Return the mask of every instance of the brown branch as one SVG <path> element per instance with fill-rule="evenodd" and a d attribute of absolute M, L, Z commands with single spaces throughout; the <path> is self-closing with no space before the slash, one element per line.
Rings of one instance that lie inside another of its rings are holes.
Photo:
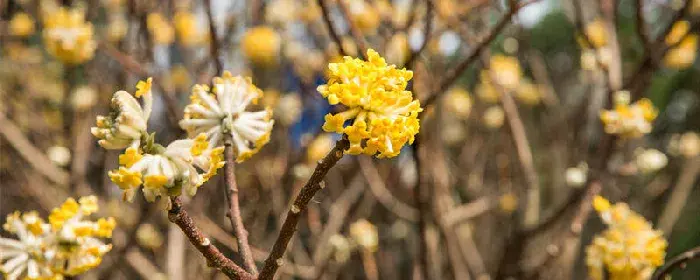
<path fill-rule="evenodd" d="M 219 50 L 220 48 L 219 42 L 217 38 L 217 32 L 215 24 L 213 18 L 211 7 L 211 0 L 205 0 L 204 5 L 207 17 L 209 27 L 210 45 L 210 54 L 212 59 L 214 60 L 216 72 L 217 75 L 221 75 L 223 71 L 223 63 L 221 59 Z"/>
<path fill-rule="evenodd" d="M 337 3 L 343 16 L 347 22 L 348 26 L 349 26 L 350 32 L 359 50 L 357 55 L 362 59 L 366 59 L 365 54 L 367 50 L 367 46 L 363 35 L 361 31 L 353 21 L 351 17 L 349 9 L 346 4 L 344 0 L 338 0 Z"/>
<path fill-rule="evenodd" d="M 222 254 L 201 231 L 194 223 L 192 219 L 183 208 L 179 197 L 171 197 L 172 208 L 168 212 L 168 217 L 169 221 L 179 226 L 182 231 L 188 238 L 190 242 L 207 260 L 208 265 L 219 270 L 232 279 L 238 279 L 251 280 L 256 278 Z"/>
<path fill-rule="evenodd" d="M 324 0 L 317 0 L 317 4 L 320 6 L 322 13 L 322 17 L 327 28 L 330 36 L 337 46 L 339 51 L 340 55 L 345 56 L 349 54 L 344 48 L 340 37 L 334 27 L 332 22 L 330 18 L 330 12 L 329 8 Z"/>
<path fill-rule="evenodd" d="M 644 9 L 644 0 L 635 0 L 636 16 L 636 29 L 641 42 L 644 49 L 645 54 L 650 53 L 651 49 L 651 41 L 649 37 L 648 31 L 644 17 L 643 11 Z"/>
<path fill-rule="evenodd" d="M 236 236 L 240 254 L 244 262 L 244 266 L 247 271 L 254 275 L 257 275 L 257 269 L 251 250 L 248 239 L 248 232 L 245 228 L 241 215 L 238 193 L 239 193 L 235 175 L 235 164 L 232 137 L 230 133 L 226 133 L 224 142 L 225 150 L 224 150 L 226 161 L 224 173 L 226 186 L 226 196 L 229 207 L 227 214 L 233 228 Z"/>
<path fill-rule="evenodd" d="M 681 214 L 683 209 L 687 203 L 691 193 L 698 174 L 700 173 L 700 157 L 694 157 L 686 161 L 681 171 L 676 185 L 673 189 L 664 209 L 661 213 L 659 220 L 658 218 L 657 228 L 664 232 L 665 235 L 670 238 L 673 228 Z"/>
<path fill-rule="evenodd" d="M 269 280 L 273 278 L 277 270 L 284 262 L 282 258 L 286 250 L 288 243 L 295 233 L 300 214 L 306 209 L 309 202 L 317 192 L 321 190 L 325 185 L 322 181 L 325 176 L 328 172 L 343 156 L 343 151 L 349 147 L 349 141 L 345 138 L 337 141 L 334 148 L 319 162 L 310 178 L 295 199 L 289 211 L 278 236 L 268 257 L 265 262 L 258 280 Z"/>
<path fill-rule="evenodd" d="M 672 270 L 678 267 L 683 268 L 687 262 L 691 260 L 700 258 L 700 247 L 696 247 L 689 250 L 675 257 L 669 261 L 663 266 L 654 273 L 651 278 L 653 280 L 659 280 L 670 279 L 666 277 Z"/>
<path fill-rule="evenodd" d="M 418 217 L 418 210 L 395 197 L 387 188 L 377 169 L 370 158 L 360 157 L 358 159 L 361 171 L 368 183 L 371 192 L 375 197 L 379 203 L 383 205 L 388 210 L 398 217 L 413 222 L 417 221 Z"/>
<path fill-rule="evenodd" d="M 422 44 L 419 49 L 411 52 L 409 57 L 404 64 L 405 65 L 401 68 L 412 69 L 413 65 L 418 57 L 424 50 L 427 46 L 429 41 L 432 27 L 433 18 L 433 12 L 434 6 L 432 0 L 426 0 L 426 15 L 424 28 L 423 33 L 423 40 Z"/>

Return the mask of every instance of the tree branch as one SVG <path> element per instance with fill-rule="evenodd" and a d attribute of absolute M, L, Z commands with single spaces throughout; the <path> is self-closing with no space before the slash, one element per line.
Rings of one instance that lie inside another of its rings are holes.
<path fill-rule="evenodd" d="M 224 142 L 225 150 L 224 150 L 226 161 L 224 173 L 226 188 L 226 196 L 229 207 L 227 215 L 230 221 L 235 233 L 238 245 L 239 251 L 244 262 L 244 266 L 247 271 L 254 275 L 258 274 L 257 268 L 252 254 L 248 239 L 248 232 L 245 228 L 241 215 L 238 194 L 239 193 L 235 175 L 235 166 L 232 138 L 231 134 L 226 133 Z"/>
<path fill-rule="evenodd" d="M 215 24 L 213 18 L 211 6 L 211 0 L 205 0 L 204 5 L 207 17 L 209 27 L 210 45 L 210 54 L 215 64 L 216 74 L 221 75 L 223 71 L 223 63 L 220 56 L 219 49 L 220 49 L 219 42 L 217 38 L 217 32 Z"/>
<path fill-rule="evenodd" d="M 345 137 L 336 142 L 335 146 L 323 159 L 319 161 L 313 173 L 305 185 L 295 199 L 289 211 L 278 236 L 259 276 L 258 280 L 269 280 L 273 278 L 277 270 L 284 262 L 282 258 L 287 248 L 289 242 L 295 233 L 300 214 L 306 209 L 309 202 L 317 192 L 321 190 L 325 185 L 322 181 L 325 176 L 328 172 L 343 156 L 343 151 L 349 147 L 349 142 Z"/>
<path fill-rule="evenodd" d="M 660 280 L 667 279 L 666 276 L 673 270 L 678 267 L 683 267 L 689 261 L 695 259 L 700 258 L 700 247 L 696 247 L 689 250 L 675 257 L 669 261 L 663 266 L 654 273 L 651 278 L 653 280 Z"/>
<path fill-rule="evenodd" d="M 423 33 L 423 41 L 419 49 L 415 51 L 411 51 L 409 58 L 407 59 L 402 68 L 412 69 L 415 62 L 418 57 L 424 50 L 428 44 L 430 37 L 432 27 L 433 15 L 433 8 L 434 8 L 432 0 L 426 0 L 426 16 L 424 28 Z"/>
<path fill-rule="evenodd" d="M 182 231 L 188 238 L 190 242 L 207 260 L 208 265 L 219 270 L 232 279 L 252 280 L 255 277 L 249 273 L 222 254 L 201 231 L 194 223 L 192 219 L 182 207 L 181 201 L 179 197 L 171 197 L 172 208 L 168 212 L 168 217 L 169 221 L 179 226 Z"/>
<path fill-rule="evenodd" d="M 324 0 L 317 0 L 317 3 L 320 7 L 322 12 L 322 17 L 327 28 L 330 36 L 337 46 L 339 51 L 340 55 L 345 56 L 349 54 L 344 48 L 340 37 L 334 27 L 332 22 L 330 18 L 330 11 L 327 5 Z"/>

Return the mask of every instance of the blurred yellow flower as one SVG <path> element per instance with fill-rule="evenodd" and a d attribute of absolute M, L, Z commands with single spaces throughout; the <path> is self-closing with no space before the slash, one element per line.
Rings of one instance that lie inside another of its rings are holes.
<path fill-rule="evenodd" d="M 688 21 L 682 20 L 678 21 L 673 24 L 672 28 L 665 38 L 665 41 L 666 45 L 670 46 L 675 44 L 681 41 L 686 35 L 690 29 L 690 24 Z"/>
<path fill-rule="evenodd" d="M 540 90 L 539 85 L 534 84 L 527 80 L 523 79 L 517 89 L 515 93 L 515 98 L 522 103 L 528 105 L 533 106 L 539 104 L 541 100 L 541 94 Z"/>
<path fill-rule="evenodd" d="M 362 219 L 355 222 L 350 225 L 350 235 L 357 245 L 371 252 L 375 252 L 378 248 L 379 239 L 377 230 L 375 225 L 364 219 Z"/>
<path fill-rule="evenodd" d="M 128 30 L 128 23 L 123 14 L 116 14 L 109 17 L 107 28 L 106 33 L 107 31 L 107 37 L 108 41 L 112 43 L 116 43 L 123 39 L 126 35 Z"/>
<path fill-rule="evenodd" d="M 387 62 L 394 64 L 402 64 L 408 57 L 410 53 L 409 45 L 407 36 L 405 32 L 401 32 L 392 36 L 387 46 L 386 53 L 386 58 Z"/>
<path fill-rule="evenodd" d="M 589 38 L 590 42 L 594 46 L 588 46 L 595 48 L 600 48 L 607 45 L 609 36 L 606 24 L 602 19 L 596 19 L 588 24 L 585 28 L 585 35 Z"/>
<path fill-rule="evenodd" d="M 680 70 L 685 69 L 693 65 L 697 55 L 698 35 L 694 34 L 690 34 L 685 36 L 676 47 L 669 50 L 664 57 L 663 62 L 665 66 L 672 69 L 676 69 Z"/>
<path fill-rule="evenodd" d="M 331 105 L 342 104 L 346 106 L 348 110 L 335 114 L 326 114 L 323 131 L 346 134 L 350 142 L 350 148 L 344 152 L 350 154 L 359 154 L 376 155 L 380 158 L 397 156 L 404 145 L 413 143 L 414 137 L 419 131 L 418 113 L 422 111 L 418 100 L 414 100 L 411 92 L 405 90 L 408 82 L 413 76 L 412 70 L 396 69 L 396 65 L 388 65 L 384 59 L 375 51 L 371 49 L 367 51 L 368 61 L 349 57 L 344 57 L 343 63 L 329 63 L 330 72 L 328 84 L 319 86 L 318 90 Z M 354 119 L 351 125 L 345 126 L 346 121 Z"/>
<path fill-rule="evenodd" d="M 175 33 L 174 29 L 167 19 L 158 13 L 150 13 L 147 18 L 147 27 L 152 38 L 155 44 L 162 45 L 168 45 L 174 41 Z"/>
<path fill-rule="evenodd" d="M 495 55 L 490 58 L 489 70 L 494 81 L 503 87 L 508 90 L 516 90 L 519 85 L 521 76 L 521 70 L 520 65 L 516 57 L 510 56 L 499 55 Z"/>
<path fill-rule="evenodd" d="M 280 53 L 281 41 L 281 37 L 273 28 L 265 26 L 261 26 L 248 29 L 241 40 L 241 48 L 244 55 L 249 61 L 256 65 L 263 66 L 271 66 L 276 64 Z"/>
<path fill-rule="evenodd" d="M 24 37 L 32 35 L 35 31 L 34 20 L 29 14 L 20 12 L 15 14 L 12 18 L 9 23 L 9 31 L 10 35 Z"/>
<path fill-rule="evenodd" d="M 478 98 L 482 101 L 488 103 L 497 103 L 500 99 L 500 94 L 497 89 L 493 84 L 489 71 L 483 70 L 480 74 L 480 82 L 476 86 L 475 91 Z"/>
<path fill-rule="evenodd" d="M 616 134 L 623 138 L 638 138 L 652 131 L 652 122 L 656 119 L 658 112 L 649 99 L 644 98 L 630 105 L 630 96 L 628 91 L 619 91 L 614 94 L 614 106 L 612 110 L 604 110 L 600 113 L 600 117 L 603 124 L 605 132 L 609 134 Z"/>
<path fill-rule="evenodd" d="M 83 12 L 76 9 L 59 8 L 58 10 L 45 16 L 44 21 L 43 39 L 47 50 L 50 54 L 63 62 L 69 64 L 79 64 L 91 59 L 94 55 L 96 44 L 93 39 L 93 28 L 91 23 L 85 21 Z"/>
<path fill-rule="evenodd" d="M 487 108 L 483 115 L 483 122 L 486 127 L 492 129 L 496 129 L 500 128 L 503 124 L 505 119 L 505 114 L 503 110 L 500 106 L 494 106 Z"/>
<path fill-rule="evenodd" d="M 700 134 L 693 132 L 687 132 L 680 135 L 679 134 L 673 135 L 670 141 L 669 146 L 669 152 L 675 155 L 680 155 L 688 159 L 692 158 L 696 156 L 700 155 Z"/>
<path fill-rule="evenodd" d="M 651 224 L 638 214 L 629 209 L 628 205 L 624 203 L 619 203 L 612 205 L 604 197 L 596 196 L 593 201 L 593 205 L 608 228 L 601 233 L 595 236 L 593 242 L 586 247 L 586 264 L 588 268 L 590 278 L 596 280 L 608 279 L 615 280 L 639 280 L 648 279 L 657 267 L 661 266 L 664 262 L 665 253 L 667 246 L 667 242 L 660 231 L 654 230 Z"/>
<path fill-rule="evenodd" d="M 513 193 L 512 192 L 508 192 L 508 193 L 501 195 L 499 199 L 499 206 L 500 210 L 506 213 L 511 213 L 517 209 L 518 205 L 518 200 L 517 196 Z"/>
<path fill-rule="evenodd" d="M 323 158 L 332 148 L 334 144 L 331 134 L 323 133 L 312 140 L 310 144 L 308 145 L 307 150 L 306 158 L 308 163 L 314 163 Z"/>
<path fill-rule="evenodd" d="M 339 0 L 341 1 L 345 1 L 348 6 L 350 19 L 352 20 L 353 24 L 359 28 L 363 33 L 368 34 L 375 34 L 380 23 L 380 17 L 378 11 L 371 5 L 364 1 L 350 0 Z"/>
<path fill-rule="evenodd" d="M 448 91 L 445 97 L 444 103 L 448 112 L 455 116 L 457 118 L 463 120 L 467 119 L 471 111 L 472 105 L 472 101 L 470 96 L 468 92 L 464 89 L 460 87 L 454 87 Z"/>
<path fill-rule="evenodd" d="M 181 44 L 185 46 L 193 46 L 201 44 L 206 42 L 208 38 L 206 32 L 202 32 L 201 27 L 198 26 L 196 18 L 194 14 L 185 10 L 181 10 L 176 12 L 173 18 L 174 24 L 178 39 Z"/>

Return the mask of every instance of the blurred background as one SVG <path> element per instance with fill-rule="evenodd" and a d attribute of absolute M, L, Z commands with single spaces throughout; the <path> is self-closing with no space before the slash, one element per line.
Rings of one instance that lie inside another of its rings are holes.
<path fill-rule="evenodd" d="M 661 230 L 669 241 L 667 258 L 700 244 L 700 206 L 696 178 L 700 170 L 700 69 L 695 61 L 700 20 L 700 1 L 688 0 L 529 0 L 514 1 L 464 0 L 222 0 L 189 1 L 101 0 L 90 1 L 0 0 L 0 218 L 16 211 L 38 210 L 43 216 L 70 196 L 99 195 L 102 216 L 114 216 L 118 222 L 111 251 L 100 266 L 77 279 L 225 279 L 212 269 L 159 208 L 137 196 L 133 203 L 121 202 L 121 190 L 110 181 L 106 172 L 117 167 L 119 151 L 101 149 L 90 132 L 98 114 L 107 114 L 113 92 L 120 90 L 134 91 L 137 80 L 153 77 L 155 104 L 149 126 L 162 144 L 185 136 L 178 124 L 194 84 L 208 84 L 220 69 L 247 76 L 265 93 L 261 103 L 274 109 L 275 124 L 270 141 L 259 154 L 236 167 L 244 221 L 259 265 L 273 244 L 289 204 L 320 160 L 341 136 L 321 131 L 325 113 L 337 111 L 315 89 L 326 82 L 327 63 L 340 61 L 343 53 L 355 57 L 373 47 L 389 62 L 415 71 L 411 87 L 424 106 L 418 154 L 409 146 L 396 158 L 379 160 L 365 156 L 346 156 L 326 177 L 327 188 L 317 194 L 303 215 L 278 279 L 419 279 L 418 266 L 425 257 L 427 279 L 587 279 L 585 247 L 604 226 L 595 213 L 581 216 L 576 210 L 585 203 L 592 175 L 602 186 L 602 195 L 614 202 L 623 201 Z M 601 109 L 610 107 L 612 92 L 625 89 L 635 99 L 648 97 L 659 112 L 650 134 L 624 141 L 607 139 L 598 115 Z M 236 241 L 227 218 L 222 176 L 210 180 L 185 206 L 197 224 L 226 255 L 239 262 Z M 700 279 L 700 265 L 691 263 L 673 279 Z M 579 218 L 583 231 L 569 230 Z M 610 151 L 600 149 L 606 141 L 614 142 Z M 417 230 L 422 216 L 424 232 Z"/>

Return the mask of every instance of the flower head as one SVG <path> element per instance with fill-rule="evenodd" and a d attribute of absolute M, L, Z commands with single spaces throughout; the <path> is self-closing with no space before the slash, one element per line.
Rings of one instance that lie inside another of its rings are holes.
<path fill-rule="evenodd" d="M 206 134 L 210 146 L 222 146 L 224 141 L 224 135 L 228 134 L 232 138 L 236 159 L 240 163 L 256 153 L 269 141 L 271 132 L 274 122 L 271 118 L 273 113 L 269 108 L 261 111 L 247 111 L 249 105 L 257 103 L 258 99 L 262 97 L 263 92 L 254 85 L 249 78 L 238 76 L 233 76 L 227 70 L 222 77 L 214 77 L 213 82 L 213 91 L 207 85 L 195 85 L 192 91 L 191 102 L 185 109 L 185 117 L 180 123 L 181 127 L 186 130 L 191 137 L 204 133 Z"/>
<path fill-rule="evenodd" d="M 111 237 L 116 224 L 113 218 L 101 218 L 95 221 L 85 219 L 98 210 L 96 196 L 81 197 L 78 201 L 70 198 L 59 207 L 52 210 L 47 222 L 39 217 L 36 212 L 21 213 L 16 212 L 8 216 L 3 228 L 7 231 L 16 235 L 19 239 L 0 238 L 0 260 L 3 264 L 0 271 L 6 274 L 7 279 L 63 279 L 63 276 L 75 276 L 95 267 L 101 263 L 102 256 L 111 250 L 111 245 L 105 243 L 102 239 Z"/>
<path fill-rule="evenodd" d="M 489 66 L 491 74 L 491 76 L 495 82 L 503 87 L 508 90 L 516 90 L 519 86 L 521 75 L 521 68 L 519 63 L 516 57 L 500 55 L 495 55 L 491 57 Z"/>
<path fill-rule="evenodd" d="M 655 268 L 663 264 L 667 242 L 660 231 L 654 230 L 651 224 L 638 214 L 630 210 L 628 205 L 624 203 L 619 203 L 612 205 L 605 198 L 598 196 L 593 199 L 593 205 L 608 228 L 603 232 L 595 236 L 593 241 L 586 249 L 586 263 L 591 279 L 605 279 L 620 280 L 625 279 L 634 280 L 649 279 Z M 608 275 L 603 274 L 607 271 Z"/>
<path fill-rule="evenodd" d="M 658 112 L 649 99 L 643 98 L 630 105 L 630 99 L 629 92 L 625 91 L 617 91 L 614 97 L 614 108 L 611 110 L 603 110 L 600 115 L 606 133 L 619 135 L 624 138 L 637 138 L 651 132 L 652 126 L 651 122 L 657 117 Z"/>
<path fill-rule="evenodd" d="M 93 38 L 93 28 L 91 23 L 85 21 L 83 12 L 76 9 L 59 8 L 56 12 L 47 14 L 44 20 L 44 26 L 43 37 L 46 48 L 49 53 L 63 62 L 70 64 L 79 64 L 91 59 L 94 55 L 96 44 Z"/>
<path fill-rule="evenodd" d="M 411 92 L 405 90 L 408 82 L 412 77 L 412 71 L 401 69 L 396 69 L 396 65 L 388 65 L 378 53 L 370 49 L 367 53 L 368 61 L 346 57 L 343 62 L 329 64 L 329 77 L 328 84 L 319 86 L 318 91 L 333 105 L 341 103 L 349 109 L 336 114 L 326 114 L 323 130 L 330 132 L 343 133 L 347 135 L 350 142 L 350 147 L 345 153 L 374 155 L 378 154 L 378 158 L 393 157 L 398 155 L 403 145 L 413 143 L 415 136 L 419 131 L 418 113 L 423 110 L 420 106 L 419 101 L 413 99 Z M 346 121 L 354 119 L 351 125 L 345 126 Z"/>
<path fill-rule="evenodd" d="M 144 103 L 143 108 L 139 103 L 132 95 L 125 91 L 119 91 L 115 93 L 112 99 L 110 113 L 106 116 L 97 116 L 97 126 L 91 129 L 92 134 L 99 139 L 99 144 L 106 149 L 122 149 L 128 146 L 138 147 L 141 141 L 147 134 L 147 122 L 151 114 L 153 99 L 152 101 L 151 87 L 152 79 L 150 77 L 145 81 L 140 81 L 137 85 L 136 97 L 143 99 Z"/>
<path fill-rule="evenodd" d="M 371 252 L 375 252 L 377 250 L 379 241 L 378 238 L 378 233 L 375 225 L 366 220 L 362 219 L 357 221 L 350 225 L 350 235 L 353 239 L 357 245 L 361 246 L 362 248 Z"/>
<path fill-rule="evenodd" d="M 208 39 L 207 34 L 200 32 L 200 29 L 198 27 L 197 20 L 194 14 L 190 12 L 185 10 L 181 10 L 176 12 L 173 18 L 175 30 L 179 41 L 182 45 L 187 46 L 192 46 L 204 43 Z"/>
<path fill-rule="evenodd" d="M 175 31 L 172 26 L 168 21 L 168 20 L 158 13 L 150 13 L 147 18 L 147 28 L 153 39 L 156 44 L 163 45 L 167 45 L 173 42 L 175 35 Z"/>
<path fill-rule="evenodd" d="M 683 37 L 680 41 L 675 47 L 670 49 L 663 58 L 663 62 L 666 67 L 673 69 L 685 69 L 693 65 L 697 55 L 698 35 L 694 34 L 690 34 Z"/>
<path fill-rule="evenodd" d="M 131 201 L 139 187 L 142 187 L 145 198 L 152 203 L 158 197 L 176 196 L 181 194 L 183 190 L 188 196 L 194 196 L 198 188 L 216 173 L 224 164 L 222 153 L 224 147 L 210 148 L 206 138 L 206 134 L 202 133 L 193 139 L 178 140 L 174 141 L 166 147 L 150 143 L 143 148 L 133 147 L 127 148 L 123 154 L 119 156 L 119 168 L 109 172 L 109 178 L 124 191 L 123 199 Z"/>
<path fill-rule="evenodd" d="M 609 36 L 608 31 L 606 25 L 604 21 L 600 19 L 596 19 L 588 24 L 585 28 L 585 34 L 589 39 L 591 43 L 593 48 L 599 48 L 603 47 L 607 45 Z"/>
<path fill-rule="evenodd" d="M 638 169 L 644 174 L 652 173 L 657 171 L 663 168 L 667 165 L 668 161 L 667 156 L 663 153 L 655 149 L 642 149 L 637 151 L 636 152 L 636 164 Z"/>

